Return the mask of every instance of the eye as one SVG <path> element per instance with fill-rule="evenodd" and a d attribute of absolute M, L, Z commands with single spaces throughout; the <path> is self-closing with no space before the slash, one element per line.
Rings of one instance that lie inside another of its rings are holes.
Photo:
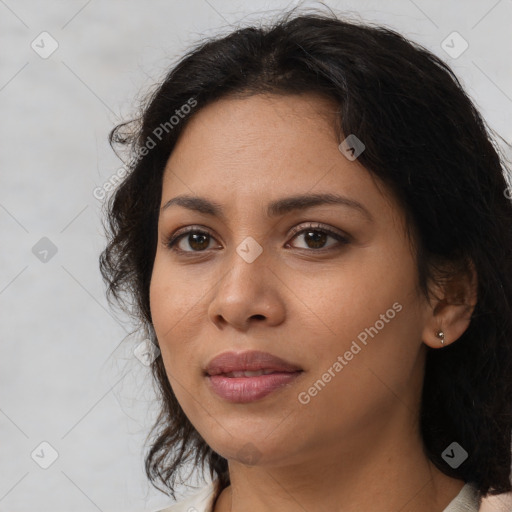
<path fill-rule="evenodd" d="M 306 249 L 316 249 L 317 251 L 330 250 L 332 245 L 336 246 L 337 244 L 332 244 L 326 248 L 324 246 L 327 239 L 332 238 L 339 242 L 339 244 L 344 245 L 350 243 L 348 236 L 344 236 L 319 224 L 310 224 L 305 228 L 301 229 L 302 226 L 295 228 L 292 233 L 294 238 L 301 236 L 303 236 L 304 240 L 307 245 Z"/>
<path fill-rule="evenodd" d="M 188 227 L 185 231 L 181 230 L 164 240 L 164 245 L 175 252 L 188 253 L 194 253 L 203 252 L 207 250 L 213 237 L 208 231 L 198 229 L 193 227 Z M 299 249 L 309 249 L 318 251 L 331 250 L 331 246 L 324 248 L 327 239 L 331 238 L 337 241 L 339 245 L 347 245 L 350 241 L 349 237 L 336 232 L 319 224 L 310 223 L 307 227 L 299 226 L 292 231 L 292 239 L 301 236 L 305 236 L 304 240 L 308 247 L 299 247 Z M 193 250 L 189 250 L 179 245 L 183 242 Z M 330 245 L 338 245 L 335 243 Z M 287 247 L 291 246 L 287 243 Z"/>
<path fill-rule="evenodd" d="M 201 230 L 195 229 L 193 227 L 188 229 L 185 231 L 180 231 L 177 233 L 164 240 L 164 245 L 170 249 L 177 252 L 201 252 L 208 249 L 210 238 L 213 238 L 209 232 Z M 183 238 L 192 249 L 192 251 L 183 249 L 183 248 L 178 246 L 181 242 Z M 177 244 L 177 248 L 173 247 Z"/>

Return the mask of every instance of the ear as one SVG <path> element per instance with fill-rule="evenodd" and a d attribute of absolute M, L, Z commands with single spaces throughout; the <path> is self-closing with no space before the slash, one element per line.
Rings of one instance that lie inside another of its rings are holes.
<path fill-rule="evenodd" d="M 474 264 L 470 260 L 467 271 L 460 271 L 442 284 L 434 284 L 434 294 L 435 298 L 427 309 L 427 317 L 422 334 L 423 342 L 432 348 L 442 348 L 456 341 L 466 330 L 470 324 L 471 316 L 477 303 L 478 287 L 478 277 Z M 441 338 L 436 335 L 440 331 L 444 332 L 444 344 L 441 344 Z"/>

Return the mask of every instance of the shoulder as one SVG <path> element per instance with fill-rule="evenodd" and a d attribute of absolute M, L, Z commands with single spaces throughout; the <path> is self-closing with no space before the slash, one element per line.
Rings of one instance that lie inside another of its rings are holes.
<path fill-rule="evenodd" d="M 213 481 L 198 491 L 178 502 L 164 509 L 160 510 L 156 512 L 212 512 L 212 507 L 216 489 L 217 480 Z"/>
<path fill-rule="evenodd" d="M 476 486 L 471 483 L 466 483 L 457 495 L 443 512 L 478 512 L 481 504 L 481 496 Z"/>

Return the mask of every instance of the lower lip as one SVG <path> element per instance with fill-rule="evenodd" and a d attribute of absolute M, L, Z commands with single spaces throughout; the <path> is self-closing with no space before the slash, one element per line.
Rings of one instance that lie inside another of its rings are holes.
<path fill-rule="evenodd" d="M 286 372 L 250 377 L 228 377 L 224 375 L 206 376 L 213 391 L 222 398 L 230 402 L 243 403 L 252 402 L 261 399 L 276 390 L 294 381 L 302 372 L 299 371 L 295 372 Z"/>

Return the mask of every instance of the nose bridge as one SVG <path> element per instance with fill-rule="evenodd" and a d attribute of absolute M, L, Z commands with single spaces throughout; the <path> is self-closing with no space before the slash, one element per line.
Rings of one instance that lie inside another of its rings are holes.
<path fill-rule="evenodd" d="M 234 247 L 230 258 L 227 259 L 230 270 L 226 276 L 229 280 L 233 279 L 243 287 L 248 285 L 256 283 L 262 279 L 264 275 L 264 268 L 268 262 L 267 253 L 259 242 L 251 236 L 247 235 Z"/>
<path fill-rule="evenodd" d="M 249 271 L 260 267 L 266 260 L 266 252 L 263 247 L 269 227 L 259 220 L 260 216 L 263 218 L 264 212 L 261 208 L 262 201 L 257 201 L 257 205 L 250 208 L 246 207 L 256 199 L 252 196 L 246 197 L 238 195 L 235 209 L 231 211 L 233 221 L 228 228 L 230 231 L 230 236 L 234 251 L 231 258 L 228 258 L 230 264 L 235 266 L 243 271 Z M 251 267 L 246 269 L 245 266 Z"/>
<path fill-rule="evenodd" d="M 251 265 L 259 260 L 260 265 L 266 258 L 266 253 L 264 258 L 263 255 L 264 250 L 261 238 L 259 236 L 260 242 L 251 236 L 249 235 L 244 237 L 242 241 L 236 246 L 236 253 L 246 264 Z"/>

